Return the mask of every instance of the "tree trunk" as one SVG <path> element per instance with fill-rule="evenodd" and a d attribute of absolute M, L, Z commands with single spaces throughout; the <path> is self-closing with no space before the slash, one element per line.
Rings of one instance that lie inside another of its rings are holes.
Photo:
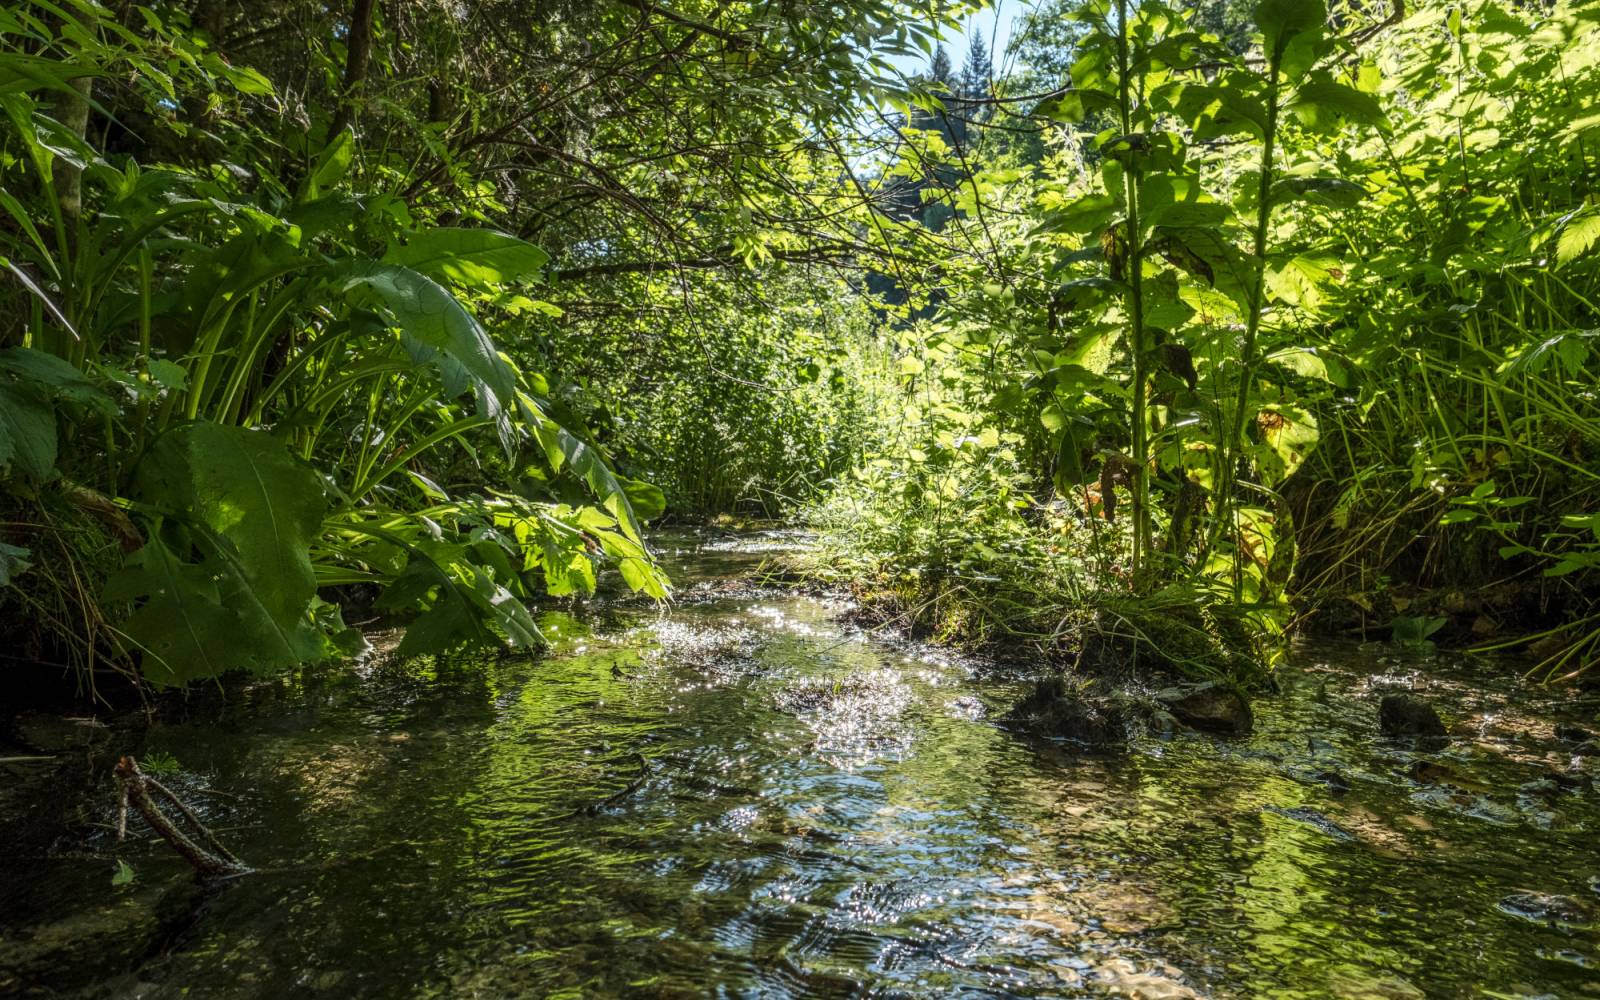
<path fill-rule="evenodd" d="M 71 90 L 53 91 L 52 116 L 80 140 L 86 135 L 89 106 L 88 101 L 93 81 L 92 77 L 81 77 L 70 80 Z M 52 171 L 52 180 L 63 217 L 74 221 L 81 216 L 81 166 L 59 155 L 55 157 Z"/>
<path fill-rule="evenodd" d="M 372 28 L 375 0 L 354 0 L 352 7 L 347 38 L 347 56 L 341 92 L 335 114 L 329 130 L 329 141 L 352 123 L 355 105 L 368 75 L 371 54 Z"/>

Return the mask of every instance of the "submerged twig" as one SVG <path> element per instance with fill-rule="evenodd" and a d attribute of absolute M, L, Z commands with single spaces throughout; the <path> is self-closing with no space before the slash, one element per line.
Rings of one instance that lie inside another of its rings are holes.
<path fill-rule="evenodd" d="M 640 765 L 640 774 L 624 788 L 600 801 L 578 809 L 572 815 L 594 816 L 637 792 L 644 784 L 652 773 L 648 759 L 641 753 L 634 753 Z"/>
<path fill-rule="evenodd" d="M 252 869 L 229 851 L 186 805 L 169 789 L 140 770 L 134 757 L 122 756 L 116 766 L 115 772 L 120 782 L 118 825 L 118 840 L 123 839 L 126 829 L 127 808 L 130 803 L 153 829 L 159 834 L 205 878 L 228 877 L 251 873 Z M 187 833 L 165 813 L 152 796 L 152 791 L 162 797 L 178 812 L 193 834 Z"/>

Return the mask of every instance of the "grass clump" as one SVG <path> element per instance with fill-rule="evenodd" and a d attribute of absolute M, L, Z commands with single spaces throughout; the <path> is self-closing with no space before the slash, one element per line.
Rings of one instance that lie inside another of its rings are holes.
<path fill-rule="evenodd" d="M 100 700 L 99 681 L 110 673 L 138 684 L 120 634 L 111 622 L 125 609 L 104 606 L 102 592 L 106 579 L 121 566 L 126 550 L 138 545 L 138 533 L 124 513 L 102 495 L 61 480 L 27 497 L 0 491 L 0 544 L 7 545 L 9 586 L 0 587 L 0 660 L 8 664 L 7 674 L 21 686 L 49 686 L 69 675 L 79 695 Z"/>

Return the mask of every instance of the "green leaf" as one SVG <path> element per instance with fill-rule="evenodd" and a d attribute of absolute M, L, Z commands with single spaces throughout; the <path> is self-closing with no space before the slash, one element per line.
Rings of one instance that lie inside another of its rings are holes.
<path fill-rule="evenodd" d="M 1052 297 L 1060 310 L 1077 309 L 1107 297 L 1124 295 L 1128 290 L 1126 283 L 1099 276 L 1092 276 L 1063 283 L 1056 288 Z"/>
<path fill-rule="evenodd" d="M 326 509 L 320 477 L 267 432 L 200 422 L 178 428 L 160 437 L 138 469 L 140 507 L 155 523 L 149 540 L 106 585 L 108 602 L 142 601 L 121 629 L 144 653 L 142 671 L 156 685 L 170 685 L 218 675 L 230 669 L 267 671 L 326 656 L 329 648 L 310 614 L 316 584 L 308 553 Z M 162 529 L 169 520 L 186 530 L 166 535 L 187 541 L 169 543 Z"/>
<path fill-rule="evenodd" d="M 122 860 L 117 860 L 117 866 L 111 878 L 112 887 L 119 887 L 131 884 L 136 878 L 134 869 Z"/>
<path fill-rule="evenodd" d="M 1557 245 L 1556 256 L 1558 264 L 1565 266 L 1590 251 L 1600 239 L 1600 212 L 1591 212 L 1571 217 L 1562 227 Z"/>
<path fill-rule="evenodd" d="M 631 589 L 657 599 L 664 599 L 667 595 L 667 579 L 639 542 L 612 531 L 598 530 L 593 533 L 601 544 L 602 550 L 616 561 L 617 567 L 624 580 Z"/>
<path fill-rule="evenodd" d="M 1324 26 L 1327 15 L 1324 0 L 1264 0 L 1256 6 L 1255 22 L 1263 37 L 1264 49 L 1270 62 L 1282 62 L 1289 45 L 1298 37 L 1319 34 Z"/>
<path fill-rule="evenodd" d="M 1257 418 L 1257 427 L 1264 447 L 1253 448 L 1258 469 L 1268 486 L 1280 483 L 1299 468 L 1320 440 L 1319 426 L 1316 417 L 1304 408 L 1288 404 L 1277 404 L 1262 408 Z"/>
<path fill-rule="evenodd" d="M 1317 313 L 1324 299 L 1325 291 L 1333 282 L 1331 271 L 1339 264 L 1336 258 L 1306 254 L 1294 256 L 1277 268 L 1269 269 L 1266 280 L 1267 287 L 1274 298 L 1311 313 Z"/>
<path fill-rule="evenodd" d="M 343 177 L 352 163 L 355 145 L 352 132 L 346 128 L 333 138 L 322 151 L 307 177 L 301 200 L 307 202 L 316 202 L 330 188 L 336 185 Z"/>
<path fill-rule="evenodd" d="M 1334 208 L 1351 208 L 1356 206 L 1369 195 L 1367 189 L 1361 185 L 1337 177 L 1287 177 L 1274 182 L 1271 191 L 1271 203 L 1275 205 L 1294 200 L 1304 200 Z"/>
<path fill-rule="evenodd" d="M 1117 100 L 1112 94 L 1100 89 L 1089 87 L 1077 87 L 1055 97 L 1045 99 L 1035 106 L 1032 114 L 1063 123 L 1074 123 L 1082 121 L 1095 111 L 1106 110 L 1117 106 Z"/>
<path fill-rule="evenodd" d="M 632 506 L 628 491 L 623 482 L 610 467 L 603 453 L 541 414 L 536 416 L 535 437 L 539 442 L 553 471 L 569 470 L 588 486 L 605 510 L 615 517 L 627 538 L 642 546 L 641 524 Z"/>
<path fill-rule="evenodd" d="M 163 387 L 177 391 L 183 391 L 187 386 L 188 373 L 184 367 L 171 361 L 163 359 L 154 359 L 149 362 L 148 371 L 151 379 Z"/>
<path fill-rule="evenodd" d="M 489 229 L 476 229 L 441 227 L 424 231 L 411 237 L 405 245 L 391 248 L 384 258 L 386 262 L 408 267 L 439 280 L 448 280 L 464 286 L 480 288 L 509 283 L 537 280 L 549 257 L 543 250 L 519 238 Z"/>
<path fill-rule="evenodd" d="M 1194 85 L 1185 88 L 1179 100 L 1179 112 L 1194 130 L 1196 139 L 1209 139 L 1234 134 L 1243 134 L 1257 138 L 1264 134 L 1268 117 L 1266 105 L 1259 97 L 1229 85 L 1228 77 L 1217 85 Z"/>
<path fill-rule="evenodd" d="M 224 65 L 223 73 L 240 93 L 263 96 L 271 96 L 274 92 L 271 81 L 259 71 L 247 66 Z"/>
<path fill-rule="evenodd" d="M 664 491 L 655 485 L 640 480 L 622 479 L 629 502 L 636 516 L 642 521 L 648 521 L 658 517 L 666 511 L 666 500 Z"/>
<path fill-rule="evenodd" d="M 1397 616 L 1391 621 L 1392 641 L 1407 644 L 1419 644 L 1425 642 L 1448 623 L 1448 619 L 1431 617 L 1415 617 Z"/>
<path fill-rule="evenodd" d="M 90 64 L 79 62 L 68 62 L 49 58 L 24 55 L 15 51 L 6 51 L 0 58 L 0 94 L 5 94 L 43 90 L 77 93 L 71 82 L 80 77 L 105 77 L 107 73 Z"/>
<path fill-rule="evenodd" d="M 1073 233 L 1088 233 L 1103 228 L 1110 219 L 1115 207 L 1113 199 L 1106 195 L 1088 194 L 1062 207 L 1045 213 L 1045 220 L 1029 231 L 1029 236 L 1058 232 Z"/>
<path fill-rule="evenodd" d="M 37 483 L 45 482 L 53 473 L 56 457 L 57 444 L 55 415 L 43 394 L 32 386 L 0 380 L 0 473 L 17 472 Z"/>
<path fill-rule="evenodd" d="M 393 539 L 411 550 L 405 569 L 385 590 L 374 606 L 390 611 L 422 611 L 408 626 L 397 652 L 404 656 L 446 651 L 465 645 L 493 645 L 503 640 L 517 647 L 527 648 L 542 645 L 543 638 L 527 609 L 507 588 L 495 580 L 493 569 L 481 563 L 467 545 L 438 542 L 407 543 L 397 538 Z"/>
<path fill-rule="evenodd" d="M 230 545 L 246 581 L 256 590 L 260 601 L 276 621 L 288 624 L 303 616 L 317 589 L 308 550 L 318 535 L 327 505 L 319 475 L 289 452 L 282 442 L 267 432 L 202 422 L 175 429 L 159 438 L 138 471 L 144 501 L 202 526 Z"/>
<path fill-rule="evenodd" d="M 181 561 L 173 550 L 157 538 L 131 557 L 125 567 L 108 580 L 105 595 L 107 601 L 122 602 L 143 598 L 143 602 L 119 628 L 141 655 L 141 671 L 156 686 L 174 686 L 240 669 L 263 673 L 326 657 L 328 648 L 321 633 L 308 619 L 286 627 L 272 620 L 257 599 L 258 595 L 224 558 L 213 554 L 198 564 Z"/>
<path fill-rule="evenodd" d="M 404 332 L 422 349 L 413 352 L 419 361 L 433 360 L 440 352 L 503 404 L 511 403 L 515 390 L 515 372 L 501 357 L 486 331 L 449 291 L 416 270 L 391 264 L 359 263 L 334 270 L 340 291 L 365 297 L 386 307 Z M 452 381 L 449 367 L 445 368 L 447 388 Z"/>
<path fill-rule="evenodd" d="M 1566 125 L 1561 134 L 1565 137 L 1575 137 L 1591 130 L 1600 129 L 1600 111 L 1591 107 L 1579 113 Z"/>
<path fill-rule="evenodd" d="M 0 542 L 0 586 L 12 585 L 17 577 L 28 570 L 32 564 L 26 559 L 31 553 L 29 549 Z"/>
<path fill-rule="evenodd" d="M 1318 79 L 1302 84 L 1297 90 L 1289 108 L 1309 127 L 1332 127 L 1344 121 L 1352 121 L 1369 125 L 1383 125 L 1386 121 L 1386 114 L 1376 98 L 1352 87 L 1327 79 Z"/>
<path fill-rule="evenodd" d="M 41 351 L 18 347 L 0 351 L 0 372 L 8 373 L 37 386 L 55 401 L 87 406 L 109 417 L 117 413 L 116 403 L 77 367 L 54 355 Z"/>

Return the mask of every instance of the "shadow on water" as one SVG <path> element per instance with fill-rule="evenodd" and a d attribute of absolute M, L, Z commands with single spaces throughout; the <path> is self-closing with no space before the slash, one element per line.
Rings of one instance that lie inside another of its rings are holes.
<path fill-rule="evenodd" d="M 548 657 L 392 662 L 360 674 L 320 672 L 197 696 L 147 729 L 66 731 L 54 764 L 5 764 L 7 852 L 0 860 L 0 993 L 159 997 L 856 996 L 1402 997 L 1599 995 L 1596 761 L 1553 733 L 1551 719 L 1592 716 L 1595 707 L 1515 685 L 1505 664 L 1408 662 L 1383 647 L 1306 645 L 1284 675 L 1286 692 L 1259 705 L 1257 734 L 1236 742 L 1191 736 L 1141 742 L 1123 757 L 1086 757 L 1016 739 L 994 724 L 1019 687 L 946 653 L 876 642 L 839 625 L 835 605 L 751 582 L 765 550 L 792 540 L 767 534 L 748 540 L 667 539 L 682 593 L 671 611 L 618 599 L 541 619 L 555 646 Z M 135 869 L 132 883 L 112 887 L 110 761 L 129 746 L 145 756 L 171 754 L 184 769 L 170 779 L 241 856 L 267 871 L 200 894 L 163 846 L 145 840 L 119 852 Z M 1383 742 L 1374 735 L 1378 693 L 1417 682 L 1447 715 L 1458 738 L 1436 753 Z"/>

